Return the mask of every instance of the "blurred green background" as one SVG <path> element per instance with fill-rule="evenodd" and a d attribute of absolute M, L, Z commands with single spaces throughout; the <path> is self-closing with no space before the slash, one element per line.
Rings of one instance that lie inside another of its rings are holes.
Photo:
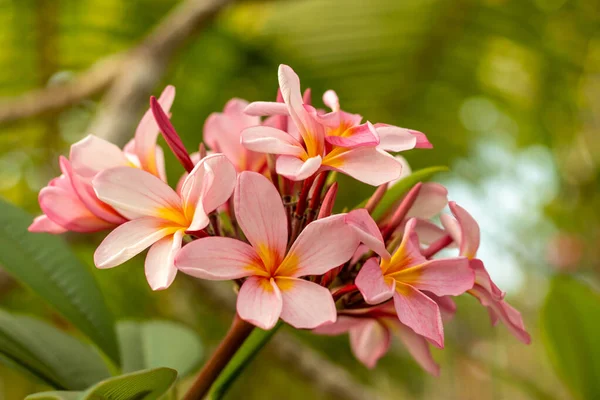
<path fill-rule="evenodd" d="M 404 153 L 414 170 L 433 165 L 448 165 L 452 171 L 435 178 L 449 187 L 450 198 L 471 211 L 483 228 L 480 254 L 496 283 L 508 293 L 507 300 L 521 311 L 534 342 L 528 347 L 521 344 L 502 326 L 491 328 L 486 311 L 472 298 L 459 299 L 457 318 L 446 324 L 447 349 L 433 351 L 443 370 L 440 379 L 425 375 L 397 342 L 375 370 L 369 371 L 351 357 L 347 337 L 323 338 L 284 329 L 331 363 L 348 371 L 344 378 L 366 386 L 388 399 L 600 399 L 600 313 L 598 260 L 600 255 L 600 3 L 594 0 L 277 0 L 236 4 L 221 11 L 169 59 L 166 72 L 152 92 L 157 95 L 167 83 L 177 87 L 172 120 L 190 150 L 200 143 L 204 119 L 234 96 L 256 101 L 274 99 L 277 87 L 276 71 L 278 63 L 290 64 L 300 76 L 303 87 L 311 87 L 316 105 L 325 89 L 336 89 L 345 110 L 362 114 L 371 122 L 384 122 L 424 131 L 435 148 Z M 7 99 L 34 89 L 68 82 L 100 59 L 135 46 L 178 2 L 167 0 L 0 0 L 0 95 Z M 70 144 L 91 133 L 88 128 L 104 104 L 101 92 L 59 110 L 0 124 L 0 196 L 37 215 L 37 191 L 59 173 L 57 156 L 68 153 Z M 161 317 L 181 321 L 201 333 L 208 354 L 226 330 L 232 311 L 183 275 L 166 292 L 152 293 L 145 282 L 140 257 L 120 268 L 95 272 L 112 310 L 120 318 Z M 328 373 L 328 363 L 316 363 L 312 374 L 271 343 L 233 387 L 229 399 L 339 399 L 343 396 L 314 377 Z M 0 305 L 6 309 L 41 315 L 61 323 L 36 297 L 4 274 L 0 275 Z M 18 373 L 0 366 L 0 398 L 13 400 L 42 388 Z M 92 252 L 103 235 L 70 235 L 65 237 L 92 270 Z M 370 193 L 371 189 L 343 179 L 340 204 L 356 204 Z M 182 171 L 170 154 L 167 160 L 170 179 L 174 183 Z M 128 111 L 141 117 L 145 107 L 137 108 Z"/>

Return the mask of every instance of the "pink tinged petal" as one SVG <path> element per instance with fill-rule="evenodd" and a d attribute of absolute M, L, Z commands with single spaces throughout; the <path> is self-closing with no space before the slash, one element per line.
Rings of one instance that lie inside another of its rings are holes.
<path fill-rule="evenodd" d="M 280 290 L 283 302 L 283 306 L 281 310 L 281 318 L 286 322 L 292 326 L 299 329 L 311 329 L 326 323 L 332 323 L 336 321 L 337 312 L 332 296 L 329 290 L 315 283 L 299 279 L 277 277 L 276 283 Z"/>
<path fill-rule="evenodd" d="M 428 245 L 431 244 L 445 236 L 446 236 L 447 232 L 435 224 L 427 220 L 418 219 L 415 228 L 415 232 L 416 232 L 420 242 Z"/>
<path fill-rule="evenodd" d="M 375 129 L 380 139 L 379 148 L 384 150 L 397 152 L 409 150 L 415 148 L 417 145 L 417 137 L 411 133 L 411 131 L 407 129 L 389 125 L 382 126 L 378 125 Z"/>
<path fill-rule="evenodd" d="M 326 136 L 326 141 L 331 144 L 336 146 L 348 148 L 356 148 L 368 146 L 370 147 L 377 146 L 380 141 L 379 137 L 373 126 L 369 121 L 367 123 L 349 128 L 344 132 L 344 136 Z"/>
<path fill-rule="evenodd" d="M 372 304 L 377 304 L 389 299 L 394 295 L 396 284 L 395 280 L 391 279 L 385 279 L 380 266 L 376 258 L 371 258 L 364 263 L 355 280 L 356 285 L 367 303 Z"/>
<path fill-rule="evenodd" d="M 488 307 L 493 323 L 499 320 L 502 322 L 517 339 L 526 344 L 530 344 L 531 338 L 525 327 L 521 314 L 504 300 L 496 301 L 492 299 L 487 291 L 476 285 L 470 293 L 474 294 L 484 306 Z"/>
<path fill-rule="evenodd" d="M 310 223 L 300 234 L 291 247 L 285 259 L 277 270 L 277 274 L 281 276 L 290 276 L 297 277 L 309 275 L 320 275 L 344 263 L 350 259 L 359 245 L 358 239 L 351 228 L 345 223 L 343 215 L 334 215 Z"/>
<path fill-rule="evenodd" d="M 194 166 L 187 151 L 175 129 L 169 120 L 169 118 L 154 96 L 150 97 L 150 106 L 156 122 L 166 142 L 176 157 L 188 172 L 192 170 Z"/>
<path fill-rule="evenodd" d="M 121 149 L 117 146 L 101 138 L 91 135 L 89 135 L 71 146 L 70 154 L 69 158 L 74 172 L 86 178 L 92 178 L 97 174 L 107 169 L 130 164 Z"/>
<path fill-rule="evenodd" d="M 44 214 L 53 222 L 70 231 L 81 232 L 80 233 L 101 231 L 113 227 L 114 225 L 97 217 L 88 210 L 75 193 L 72 188 L 69 191 L 59 186 L 50 186 L 42 189 L 39 194 L 39 204 Z"/>
<path fill-rule="evenodd" d="M 251 276 L 243 284 L 240 289 L 237 300 L 237 311 L 240 317 L 262 329 L 267 330 L 273 328 L 279 318 L 282 311 L 282 295 L 274 279 L 261 277 Z"/>
<path fill-rule="evenodd" d="M 447 196 L 448 192 L 446 188 L 442 185 L 437 183 L 423 183 L 416 199 L 409 211 L 406 217 L 416 217 L 424 219 L 429 219 L 439 214 L 446 206 L 448 202 Z"/>
<path fill-rule="evenodd" d="M 447 321 L 451 320 L 456 312 L 457 308 L 456 304 L 450 296 L 438 296 L 430 292 L 424 292 L 425 294 L 437 303 L 442 315 L 443 320 Z"/>
<path fill-rule="evenodd" d="M 480 235 L 480 231 L 479 226 L 473 217 L 463 208 L 458 205 L 454 202 L 450 202 L 449 206 L 460 226 L 460 255 L 470 258 L 474 258 L 479 247 Z"/>
<path fill-rule="evenodd" d="M 374 186 L 378 186 L 398 178 L 401 172 L 401 164 L 392 156 L 374 147 L 361 147 L 345 152 L 333 157 L 326 157 L 323 164 L 329 168 L 346 174 L 360 181 Z"/>
<path fill-rule="evenodd" d="M 104 221 L 114 224 L 120 224 L 128 221 L 120 215 L 113 209 L 105 203 L 98 199 L 96 195 L 89 179 L 85 179 L 74 173 L 68 160 L 63 157 L 60 158 L 61 169 L 68 178 L 72 185 L 74 191 L 86 208 L 93 214 Z"/>
<path fill-rule="evenodd" d="M 289 114 L 298 127 L 302 127 L 307 130 L 310 126 L 310 123 L 308 114 L 305 109 L 300 87 L 300 81 L 298 75 L 288 65 L 280 64 L 278 71 L 278 79 L 281 92 L 284 102 L 288 109 Z"/>
<path fill-rule="evenodd" d="M 420 248 L 419 239 L 415 231 L 417 219 L 413 218 L 406 223 L 403 236 L 403 240 L 398 248 L 394 253 L 389 263 L 384 262 L 382 265 L 385 274 L 392 274 L 427 262 L 427 260 L 421 253 Z"/>
<path fill-rule="evenodd" d="M 427 290 L 439 296 L 443 296 L 450 295 L 457 296 L 462 294 L 473 287 L 474 281 L 474 273 L 469 266 L 468 259 L 462 257 L 457 258 L 436 259 L 417 266 L 399 271 L 390 275 L 399 282 L 409 285 L 414 288 L 420 290 Z"/>
<path fill-rule="evenodd" d="M 207 237 L 196 240 L 185 246 L 178 254 L 175 259 L 175 264 L 178 269 L 184 273 L 201 279 L 214 280 L 224 280 L 237 279 L 253 275 L 262 269 L 259 256 L 251 246 L 241 241 L 235 239 L 222 237 Z"/>
<path fill-rule="evenodd" d="M 96 267 L 102 269 L 111 268 L 121 264 L 127 261 L 164 237 L 175 233 L 177 229 L 170 226 L 163 221 L 152 217 L 142 217 L 128 222 L 116 228 L 107 236 L 96 250 L 94 254 L 94 260 Z"/>
<path fill-rule="evenodd" d="M 391 342 L 391 335 L 389 329 L 374 319 L 366 319 L 361 325 L 350 330 L 350 341 L 352 351 L 358 360 L 362 362 L 367 368 L 374 368 L 377 362 L 389 349 Z"/>
<path fill-rule="evenodd" d="M 387 250 L 380 230 L 366 209 L 360 209 L 352 211 L 345 216 L 345 220 L 358 236 L 359 240 L 375 252 L 385 259 L 390 259 L 391 256 Z"/>
<path fill-rule="evenodd" d="M 255 126 L 243 130 L 241 138 L 241 143 L 246 149 L 262 153 L 294 156 L 298 157 L 305 153 L 301 144 L 292 136 L 286 132 L 278 129 L 266 126 Z"/>
<path fill-rule="evenodd" d="M 237 173 L 235 167 L 225 156 L 218 154 L 205 157 L 199 164 L 204 164 L 207 171 L 215 177 L 209 184 L 203 185 L 202 198 L 203 207 L 205 212 L 209 213 L 215 210 L 221 205 L 227 202 L 233 192 L 236 182 Z"/>
<path fill-rule="evenodd" d="M 171 220 L 182 225 L 186 225 L 181 208 L 181 200 L 177 193 L 164 182 L 157 177 L 145 171 L 136 168 L 124 167 L 118 167 L 100 173 L 93 181 L 93 186 L 98 198 L 116 209 L 127 218 L 131 219 L 141 216 L 152 216 Z"/>
<path fill-rule="evenodd" d="M 342 315 L 337 317 L 336 321 L 333 323 L 329 323 L 321 325 L 314 329 L 313 333 L 317 334 L 322 335 L 334 336 L 343 334 L 349 332 L 353 328 L 360 326 L 364 322 L 365 318 L 358 318 Z"/>
<path fill-rule="evenodd" d="M 289 114 L 288 109 L 285 103 L 273 102 L 268 102 L 259 101 L 250 103 L 244 110 L 244 113 L 251 116 L 288 116 Z"/>
<path fill-rule="evenodd" d="M 28 232 L 44 232 L 54 234 L 60 234 L 65 232 L 68 230 L 54 222 L 45 215 L 41 215 L 36 217 L 32 223 L 28 228 Z"/>
<path fill-rule="evenodd" d="M 276 163 L 276 172 L 285 177 L 294 181 L 304 180 L 315 174 L 321 166 L 322 159 L 320 156 L 316 156 L 303 161 L 299 158 L 292 156 L 283 155 L 278 157 Z"/>
<path fill-rule="evenodd" d="M 161 176 L 161 167 L 164 168 L 164 159 L 161 165 L 156 153 L 157 148 L 156 144 L 159 133 L 159 128 L 156 122 L 151 108 L 149 108 L 142 118 L 136 129 L 134 140 L 134 149 L 140 164 L 141 168 L 151 173 L 160 177 L 164 180 L 164 176 Z M 171 84 L 164 89 L 159 98 L 158 102 L 163 110 L 168 114 L 175 98 L 175 89 Z"/>
<path fill-rule="evenodd" d="M 475 284 L 482 287 L 484 289 L 489 293 L 490 297 L 496 301 L 500 301 L 504 298 L 505 294 L 491 279 L 490 275 L 485 268 L 483 262 L 478 259 L 473 259 L 469 261 L 470 268 L 475 272 Z"/>
<path fill-rule="evenodd" d="M 416 148 L 420 148 L 429 149 L 433 148 L 433 146 L 429 141 L 424 133 L 414 130 L 410 130 L 411 134 L 413 134 L 417 139 L 417 141 Z"/>
<path fill-rule="evenodd" d="M 398 283 L 396 287 L 396 292 L 393 297 L 397 314 L 401 322 L 411 328 L 418 334 L 423 336 L 428 339 L 439 348 L 443 348 L 444 344 L 444 337 L 442 321 L 440 311 L 437 303 L 418 290 L 408 285 Z"/>
<path fill-rule="evenodd" d="M 411 355 L 424 370 L 435 376 L 439 376 L 440 368 L 433 358 L 430 350 L 428 341 L 424 337 L 417 334 L 410 328 L 399 322 L 395 331 Z"/>
<path fill-rule="evenodd" d="M 307 105 L 311 105 L 312 103 L 312 93 L 310 88 L 306 88 L 303 94 L 303 102 Z"/>
<path fill-rule="evenodd" d="M 239 224 L 247 239 L 258 252 L 268 268 L 276 268 L 286 254 L 287 236 L 287 219 L 280 195 L 270 181 L 265 177 L 257 173 L 245 171 L 239 175 L 234 197 L 235 213 Z"/>
<path fill-rule="evenodd" d="M 340 109 L 339 100 L 339 99 L 335 91 L 331 90 L 327 90 L 323 95 L 322 100 L 323 98 L 323 103 L 328 107 L 334 111 L 338 111 Z"/>
<path fill-rule="evenodd" d="M 145 260 L 145 272 L 146 278 L 152 290 L 163 290 L 168 288 L 172 283 L 177 273 L 177 269 L 174 263 L 175 256 L 182 246 L 183 230 L 177 230 L 175 234 L 164 237 L 152 245 L 149 250 Z"/>

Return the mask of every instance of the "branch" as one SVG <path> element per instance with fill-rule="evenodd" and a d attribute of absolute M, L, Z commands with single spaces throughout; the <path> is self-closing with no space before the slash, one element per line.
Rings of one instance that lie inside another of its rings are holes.
<path fill-rule="evenodd" d="M 46 112 L 56 111 L 77 103 L 108 88 L 108 92 L 103 100 L 104 109 L 101 109 L 92 125 L 92 132 L 105 138 L 123 141 L 124 132 L 131 135 L 131 129 L 137 121 L 142 105 L 146 105 L 148 98 L 163 75 L 171 57 L 185 42 L 202 28 L 220 10 L 234 0 L 186 0 L 174 8 L 142 41 L 139 45 L 128 51 L 110 56 L 96 63 L 73 80 L 66 84 L 36 90 L 11 98 L 0 98 L 0 124 L 10 122 Z"/>

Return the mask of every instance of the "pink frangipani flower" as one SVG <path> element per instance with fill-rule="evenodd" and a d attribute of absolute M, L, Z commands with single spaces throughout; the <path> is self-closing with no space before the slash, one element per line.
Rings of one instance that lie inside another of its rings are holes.
<path fill-rule="evenodd" d="M 155 176 L 139 169 L 124 167 L 113 168 L 100 173 L 93 182 L 98 198 L 116 209 L 130 220 L 112 231 L 99 246 L 93 256 L 97 268 L 111 268 L 121 264 L 150 247 L 145 263 L 145 273 L 149 284 L 153 290 L 167 289 L 174 280 L 177 270 L 174 265 L 174 257 L 181 247 L 183 235 L 187 232 L 194 232 L 204 229 L 209 223 L 208 214 L 227 201 L 234 189 L 236 174 L 234 167 L 223 154 L 215 154 L 202 159 L 192 170 L 183 183 L 179 194 Z"/>
<path fill-rule="evenodd" d="M 369 368 L 374 368 L 378 360 L 387 353 L 390 347 L 392 336 L 396 335 L 403 343 L 408 351 L 424 370 L 435 376 L 439 375 L 440 368 L 431 355 L 428 341 L 422 336 L 417 334 L 410 328 L 399 321 L 392 302 L 388 302 L 370 309 L 347 310 L 343 315 L 339 315 L 335 323 L 323 325 L 317 328 L 313 332 L 324 335 L 337 335 L 348 333 L 350 338 L 351 349 L 356 358 Z"/>
<path fill-rule="evenodd" d="M 28 230 L 35 232 L 61 233 L 66 231 L 93 232 L 112 228 L 127 221 L 124 216 L 97 198 L 92 187 L 92 179 L 102 171 L 112 168 L 124 166 L 142 169 L 166 181 L 163 150 L 155 144 L 159 131 L 150 109 L 144 115 L 136 129 L 135 136 L 122 150 L 117 146 L 96 136 L 89 135 L 71 146 L 69 159 L 60 157 L 60 166 L 62 175 L 52 180 L 39 194 L 39 203 L 44 214 L 35 218 Z M 173 86 L 167 86 L 161 95 L 159 101 L 165 109 L 169 110 L 174 100 L 175 90 Z"/>
<path fill-rule="evenodd" d="M 238 172 L 247 171 L 263 172 L 266 167 L 267 160 L 265 154 L 254 152 L 245 148 L 240 141 L 242 131 L 246 128 L 261 125 L 260 117 L 245 114 L 243 110 L 247 107 L 248 102 L 244 100 L 234 98 L 227 102 L 222 113 L 212 113 L 207 119 L 204 125 L 203 136 L 204 141 L 213 151 L 223 153 L 234 165 Z"/>
<path fill-rule="evenodd" d="M 304 103 L 301 93 L 299 78 L 288 65 L 280 65 L 278 74 L 280 88 L 284 103 L 256 102 L 249 105 L 245 112 L 251 115 L 289 115 L 299 133 L 298 136 L 270 126 L 258 126 L 245 129 L 242 134 L 242 144 L 247 148 L 254 151 L 279 155 L 276 164 L 276 172 L 292 180 L 303 180 L 322 170 L 336 170 L 351 176 L 356 179 L 372 185 L 379 185 L 398 178 L 401 172 L 401 164 L 384 150 L 398 151 L 416 147 L 418 140 L 416 136 L 401 128 L 382 126 L 383 143 L 376 127 L 369 122 L 360 125 L 361 117 L 340 111 L 336 95 L 332 91 L 325 93 L 325 101 L 335 110 L 328 114 L 321 113 L 311 106 Z"/>
<path fill-rule="evenodd" d="M 450 202 L 449 207 L 455 218 L 447 214 L 441 214 L 442 225 L 460 247 L 460 255 L 468 258 L 470 266 L 475 273 L 475 286 L 468 292 L 478 299 L 488 310 L 494 326 L 499 320 L 503 322 L 514 336 L 523 343 L 527 344 L 531 343 L 531 338 L 525 327 L 521 314 L 504 300 L 505 293 L 498 288 L 491 278 L 482 261 L 476 257 L 480 241 L 480 228 L 474 218 L 463 208 L 454 202 Z"/>
<path fill-rule="evenodd" d="M 352 214 L 353 222 L 349 224 L 345 219 L 351 214 L 341 214 L 323 218 L 308 224 L 287 251 L 288 231 L 286 214 L 279 194 L 268 179 L 257 173 L 245 171 L 239 175 L 234 197 L 234 205 L 237 221 L 249 243 L 227 237 L 208 237 L 199 239 L 185 246 L 176 257 L 175 264 L 180 271 L 198 278 L 212 280 L 225 280 L 246 278 L 239 291 L 237 303 L 237 312 L 241 318 L 263 329 L 271 329 L 280 318 L 296 328 L 313 328 L 327 322 L 334 322 L 336 318 L 336 308 L 330 291 L 317 284 L 300 278 L 310 275 L 321 275 L 349 260 L 362 239 L 371 243 L 377 240 L 369 236 L 375 223 L 367 224 L 363 219 L 365 213 Z"/>
<path fill-rule="evenodd" d="M 430 260 L 422 256 L 419 246 L 419 239 L 414 231 L 417 220 L 413 218 L 407 222 L 402 242 L 389 261 L 384 259 L 380 264 L 375 257 L 366 261 L 358 274 L 355 283 L 368 304 L 377 304 L 393 298 L 399 320 L 406 325 L 413 329 L 416 333 L 425 337 L 438 347 L 443 347 L 444 340 L 441 314 L 438 304 L 423 291 L 430 292 L 438 296 L 459 295 L 473 287 L 474 277 L 473 271 L 468 267 L 468 260 L 464 257 Z"/>

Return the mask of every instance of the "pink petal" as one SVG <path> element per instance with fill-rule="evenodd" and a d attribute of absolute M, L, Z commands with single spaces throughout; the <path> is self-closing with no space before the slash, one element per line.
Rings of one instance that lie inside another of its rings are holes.
<path fill-rule="evenodd" d="M 478 259 L 472 259 L 469 263 L 470 267 L 475 273 L 475 284 L 476 284 L 484 289 L 489 293 L 490 297 L 496 301 L 500 301 L 504 298 L 505 294 L 491 279 L 490 275 L 485 268 L 483 262 Z"/>
<path fill-rule="evenodd" d="M 177 253 L 181 248 L 184 231 L 180 229 L 175 234 L 164 237 L 152 245 L 149 250 L 145 260 L 145 272 L 146 278 L 152 290 L 163 290 L 168 288 L 174 280 L 177 273 L 177 268 L 175 267 L 174 260 Z"/>
<path fill-rule="evenodd" d="M 129 219 L 141 216 L 152 216 L 170 220 L 185 225 L 186 221 L 181 219 L 181 199 L 168 185 L 157 177 L 145 171 L 136 168 L 124 167 L 117 167 L 98 174 L 93 181 L 93 186 L 98 198 L 116 209 Z"/>
<path fill-rule="evenodd" d="M 417 219 L 413 218 L 406 223 L 403 236 L 403 240 L 398 248 L 394 253 L 389 263 L 382 263 L 383 270 L 385 275 L 396 273 L 405 269 L 419 265 L 427 262 L 426 258 L 421 254 L 419 239 L 415 232 L 417 221 Z"/>
<path fill-rule="evenodd" d="M 412 149 L 416 147 L 417 143 L 417 137 L 411 134 L 411 131 L 407 129 L 389 125 L 382 126 L 377 124 L 376 131 L 380 139 L 379 147 L 383 150 L 398 152 Z"/>
<path fill-rule="evenodd" d="M 314 329 L 313 333 L 321 335 L 325 335 L 332 336 L 340 335 L 346 333 L 351 329 L 360 325 L 364 322 L 364 318 L 356 318 L 344 315 L 340 315 L 334 323 L 329 323 L 321 325 Z"/>
<path fill-rule="evenodd" d="M 374 368 L 377 362 L 389 349 L 391 342 L 391 335 L 389 330 L 375 319 L 367 319 L 361 325 L 350 330 L 350 341 L 352 351 L 358 360 L 360 360 L 367 368 Z"/>
<path fill-rule="evenodd" d="M 262 270 L 262 265 L 259 257 L 255 250 L 249 245 L 241 241 L 235 239 L 222 237 L 206 237 L 194 241 L 187 245 L 180 251 L 175 259 L 175 266 L 184 273 L 201 279 L 214 280 L 222 280 L 237 279 L 256 274 L 257 270 Z"/>
<path fill-rule="evenodd" d="M 380 266 L 376 258 L 371 258 L 364 263 L 355 280 L 355 283 L 365 300 L 369 304 L 378 304 L 391 298 L 394 294 L 396 283 L 394 279 L 385 279 Z"/>
<path fill-rule="evenodd" d="M 446 206 L 448 202 L 447 196 L 448 192 L 446 188 L 442 185 L 437 183 L 423 183 L 416 199 L 409 211 L 406 217 L 416 217 L 424 219 L 429 219 L 439 214 Z"/>
<path fill-rule="evenodd" d="M 480 231 L 479 226 L 473 217 L 464 209 L 454 202 L 450 202 L 449 206 L 460 226 L 460 255 L 470 258 L 474 258 L 479 247 L 480 235 Z"/>
<path fill-rule="evenodd" d="M 378 186 L 391 181 L 399 177 L 401 172 L 401 164 L 392 156 L 374 147 L 361 147 L 345 152 L 333 157 L 327 156 L 323 163 L 328 168 L 342 172 L 360 181 L 374 186 Z"/>
<path fill-rule="evenodd" d="M 450 296 L 438 296 L 430 292 L 425 291 L 424 294 L 425 294 L 437 303 L 440 309 L 442 316 L 443 321 L 447 321 L 451 320 L 456 312 L 457 308 L 456 304 Z"/>
<path fill-rule="evenodd" d="M 174 234 L 178 229 L 170 226 L 163 221 L 152 217 L 142 217 L 128 222 L 117 227 L 107 236 L 96 250 L 94 254 L 94 260 L 96 267 L 102 269 L 111 268 L 121 264 L 137 255 L 150 246 L 166 236 Z"/>
<path fill-rule="evenodd" d="M 239 175 L 234 197 L 235 213 L 239 224 L 247 239 L 258 252 L 268 269 L 275 268 L 285 256 L 287 243 L 287 219 L 281 198 L 274 186 L 267 178 L 257 173 L 245 171 Z"/>
<path fill-rule="evenodd" d="M 42 215 L 36 217 L 32 223 L 28 228 L 28 232 L 44 232 L 54 234 L 58 234 L 66 232 L 68 230 L 63 227 L 50 220 L 46 215 L 42 214 Z"/>
<path fill-rule="evenodd" d="M 348 261 L 357 249 L 359 242 L 352 229 L 345 223 L 343 215 L 334 215 L 310 223 L 300 234 L 291 247 L 285 259 L 277 270 L 277 274 L 281 276 L 290 276 L 297 277 L 309 275 L 320 275 Z"/>
<path fill-rule="evenodd" d="M 389 259 L 391 257 L 385 246 L 385 244 L 379 228 L 366 209 L 357 209 L 359 210 L 354 210 L 345 215 L 345 222 L 350 225 L 362 243 L 385 259 Z"/>
<path fill-rule="evenodd" d="M 429 149 L 433 148 L 433 146 L 429 141 L 424 133 L 414 130 L 410 130 L 411 134 L 413 134 L 417 139 L 416 149 L 417 148 L 422 148 Z"/>
<path fill-rule="evenodd" d="M 281 318 L 286 322 L 296 328 L 301 329 L 311 329 L 323 324 L 335 322 L 337 314 L 335 304 L 329 290 L 315 283 L 299 279 L 277 277 L 276 283 L 280 290 L 283 302 L 283 306 L 281 312 Z"/>
<path fill-rule="evenodd" d="M 415 232 L 416 232 L 420 242 L 428 245 L 440 239 L 446 235 L 446 231 L 435 224 L 427 220 L 418 219 L 415 228 Z"/>
<path fill-rule="evenodd" d="M 421 265 L 402 270 L 387 276 L 391 276 L 396 280 L 417 289 L 429 291 L 439 296 L 451 295 L 456 296 L 462 294 L 473 287 L 474 281 L 474 274 L 469 266 L 468 259 L 462 257 L 456 258 L 438 259 L 429 261 Z"/>
<path fill-rule="evenodd" d="M 231 196 L 235 187 L 237 174 L 234 166 L 226 157 L 220 154 L 214 154 L 204 158 L 198 165 L 203 165 L 207 172 L 213 175 L 214 177 L 209 184 L 203 184 L 209 182 L 203 182 L 202 201 L 204 212 L 209 213 L 215 210 L 221 205 L 227 202 Z M 189 175 L 194 175 L 193 172 Z"/>
<path fill-rule="evenodd" d="M 305 153 L 303 147 L 296 139 L 286 132 L 278 129 L 267 126 L 254 126 L 243 130 L 241 138 L 241 143 L 246 149 L 262 153 L 294 156 L 298 157 Z"/>
<path fill-rule="evenodd" d="M 74 172 L 84 177 L 92 178 L 98 173 L 110 168 L 130 165 L 122 150 L 117 146 L 101 138 L 91 135 L 89 135 L 71 146 L 70 154 L 69 158 Z"/>
<path fill-rule="evenodd" d="M 157 176 L 161 177 L 160 168 L 165 165 L 163 161 L 162 166 L 156 152 L 157 147 L 156 144 L 159 133 L 159 129 L 150 107 L 145 113 L 136 129 L 134 140 L 134 149 L 140 164 L 141 168 Z M 159 97 L 158 102 L 164 111 L 168 114 L 175 98 L 175 89 L 172 85 L 168 85 L 163 91 Z"/>
<path fill-rule="evenodd" d="M 411 328 L 417 333 L 425 337 L 438 347 L 443 348 L 444 344 L 444 336 L 441 316 L 438 305 L 431 299 L 413 287 L 399 283 L 396 287 L 396 292 L 393 297 L 396 311 L 401 322 Z"/>
<path fill-rule="evenodd" d="M 322 157 L 316 156 L 303 161 L 297 157 L 284 155 L 278 157 L 276 163 L 276 172 L 285 177 L 294 181 L 304 180 L 315 174 L 321 166 Z"/>
<path fill-rule="evenodd" d="M 244 113 L 251 116 L 274 116 L 283 115 L 288 116 L 289 114 L 287 107 L 285 103 L 257 101 L 249 104 L 244 110 Z"/>
<path fill-rule="evenodd" d="M 340 109 L 339 100 L 337 95 L 335 91 L 331 90 L 327 90 L 323 95 L 322 99 L 324 104 L 328 107 L 334 111 L 338 111 Z"/>
<path fill-rule="evenodd" d="M 267 330 L 273 328 L 279 318 L 282 311 L 282 295 L 273 278 L 267 278 L 251 276 L 243 284 L 240 289 L 237 300 L 237 311 L 240 317 L 262 329 Z"/>
<path fill-rule="evenodd" d="M 368 146 L 371 147 L 379 145 L 380 141 L 379 137 L 373 126 L 369 121 L 367 123 L 349 128 L 344 132 L 344 136 L 326 136 L 326 141 L 332 145 L 347 148 L 356 148 Z"/>
<path fill-rule="evenodd" d="M 42 189 L 39 194 L 39 203 L 41 208 L 44 213 L 50 220 L 68 230 L 82 233 L 99 231 L 113 227 L 114 225 L 97 217 L 88 210 L 73 190 L 66 190 L 58 186 L 50 186 Z"/>
<path fill-rule="evenodd" d="M 424 337 L 417 334 L 410 328 L 399 322 L 395 331 L 398 335 L 400 339 L 406 347 L 408 351 L 421 367 L 426 371 L 435 376 L 439 376 L 440 368 L 433 358 L 427 341 Z"/>

